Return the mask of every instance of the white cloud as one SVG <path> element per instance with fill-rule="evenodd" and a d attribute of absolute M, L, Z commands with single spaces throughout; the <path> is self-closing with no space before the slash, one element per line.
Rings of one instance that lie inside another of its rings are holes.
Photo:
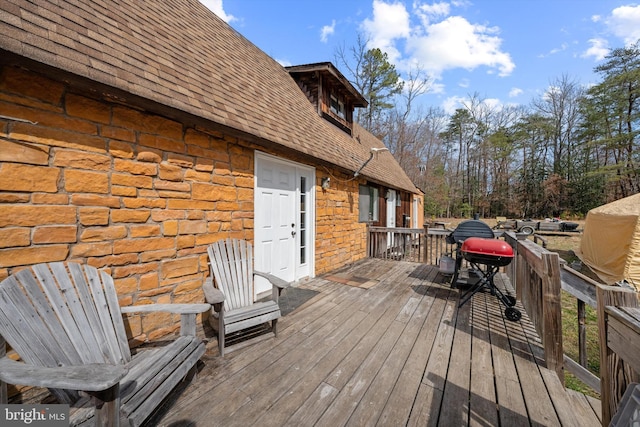
<path fill-rule="evenodd" d="M 502 107 L 502 103 L 499 99 L 495 98 L 487 98 L 482 101 L 489 109 L 490 110 L 496 110 Z"/>
<path fill-rule="evenodd" d="M 387 53 L 390 63 L 397 63 L 401 57 L 401 53 L 395 45 L 396 39 L 405 39 L 409 37 L 411 28 L 410 23 L 409 14 L 404 5 L 399 3 L 388 4 L 381 0 L 373 0 L 373 19 L 365 19 L 362 24 L 362 28 L 369 35 L 369 48 L 378 48 Z"/>
<path fill-rule="evenodd" d="M 226 13 L 223 8 L 223 0 L 199 0 L 203 4 L 214 13 L 224 21 L 228 23 L 234 21 L 236 18 L 233 16 Z"/>
<path fill-rule="evenodd" d="M 442 107 L 446 114 L 453 115 L 456 110 L 464 107 L 465 98 L 457 96 L 453 96 L 448 98 L 443 101 Z"/>
<path fill-rule="evenodd" d="M 516 97 L 522 94 L 523 92 L 523 90 L 519 88 L 513 87 L 509 92 L 508 96 L 511 98 Z"/>
<path fill-rule="evenodd" d="M 609 48 L 608 41 L 604 39 L 599 38 L 595 38 L 588 41 L 591 46 L 587 50 L 581 54 L 581 57 L 586 58 L 593 57 L 597 61 L 604 59 L 609 52 Z"/>
<path fill-rule="evenodd" d="M 499 76 L 507 76 L 514 70 L 515 66 L 509 54 L 500 50 L 501 39 L 497 36 L 498 28 L 472 24 L 464 18 L 459 16 L 452 16 L 426 28 L 426 36 L 409 39 L 407 45 L 408 49 L 426 69 L 436 76 L 440 76 L 443 71 L 456 68 L 464 68 L 471 71 L 480 66 L 489 66 L 489 73 L 497 69 Z"/>
<path fill-rule="evenodd" d="M 552 55 L 567 51 L 570 47 L 570 44 L 566 42 L 562 42 L 559 47 L 557 47 L 553 48 L 546 53 L 542 53 L 537 55 L 538 58 L 546 58 Z M 573 42 L 574 44 L 577 42 Z"/>
<path fill-rule="evenodd" d="M 441 2 L 441 3 L 428 4 L 418 5 L 415 9 L 414 13 L 420 17 L 423 26 L 427 26 L 434 20 L 436 20 L 442 17 L 447 17 L 450 13 L 450 4 Z"/>
<path fill-rule="evenodd" d="M 469 79 L 464 78 L 457 84 L 461 87 L 464 88 L 468 88 L 470 86 L 470 82 Z"/>
<path fill-rule="evenodd" d="M 602 18 L 600 15 L 594 15 L 591 17 L 591 21 L 595 23 L 600 22 Z"/>
<path fill-rule="evenodd" d="M 455 0 L 451 1 L 451 4 L 456 7 L 465 8 L 471 6 L 472 6 L 473 3 L 471 1 L 465 0 Z"/>
<path fill-rule="evenodd" d="M 567 43 L 563 43 L 557 48 L 551 49 L 549 53 L 551 55 L 567 50 L 568 46 L 568 44 Z"/>
<path fill-rule="evenodd" d="M 401 71 L 409 69 L 417 65 L 431 76 L 433 82 L 441 81 L 443 72 L 461 68 L 471 71 L 484 67 L 487 73 L 508 76 L 514 71 L 515 65 L 509 53 L 501 49 L 502 41 L 498 27 L 472 23 L 463 17 L 452 15 L 452 8 L 469 6 L 468 1 L 427 3 L 422 0 L 414 0 L 410 12 L 404 3 L 396 0 L 372 0 L 373 15 L 362 22 L 361 27 L 369 42 L 367 48 L 378 48 L 387 54 L 389 61 Z M 429 92 L 444 91 L 443 86 L 433 84 Z"/>
<path fill-rule="evenodd" d="M 326 25 L 321 28 L 321 41 L 325 44 L 328 40 L 328 36 L 334 34 L 336 22 L 337 21 L 333 20 L 332 21 L 331 25 Z"/>
<path fill-rule="evenodd" d="M 635 43 L 640 37 L 640 5 L 636 6 L 622 6 L 614 9 L 609 17 L 605 21 L 612 33 L 623 40 L 627 45 Z"/>
<path fill-rule="evenodd" d="M 429 88 L 429 93 L 434 94 L 441 94 L 445 93 L 445 88 L 443 84 L 438 82 L 431 82 Z"/>

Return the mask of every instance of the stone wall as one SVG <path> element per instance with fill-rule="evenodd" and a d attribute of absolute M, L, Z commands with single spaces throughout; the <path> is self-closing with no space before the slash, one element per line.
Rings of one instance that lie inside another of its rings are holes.
<path fill-rule="evenodd" d="M 366 224 L 358 222 L 358 188 L 359 182 L 346 175 L 340 174 L 331 178 L 329 189 L 325 190 L 321 189 L 321 181 L 322 171 L 317 175 L 316 208 L 316 273 L 321 274 L 354 262 L 365 257 L 366 253 Z"/>
<path fill-rule="evenodd" d="M 156 303 L 203 302 L 201 287 L 203 279 L 208 273 L 206 245 L 221 238 L 235 237 L 253 240 L 254 196 L 254 152 L 257 147 L 215 130 L 189 127 L 175 121 L 139 110 L 118 100 L 80 93 L 67 84 L 23 69 L 4 66 L 0 71 L 0 115 L 13 119 L 0 118 L 0 280 L 25 265 L 56 261 L 78 261 L 108 270 L 114 278 L 122 305 Z M 316 194 L 316 275 L 365 257 L 366 227 L 358 222 L 358 182 L 338 172 L 322 168 L 334 176 L 328 190 L 321 190 L 319 171 Z M 129 318 L 129 336 L 135 342 L 162 336 L 178 329 L 178 318 L 164 315 L 147 315 Z M 302 161 L 291 154 L 290 160 Z"/>

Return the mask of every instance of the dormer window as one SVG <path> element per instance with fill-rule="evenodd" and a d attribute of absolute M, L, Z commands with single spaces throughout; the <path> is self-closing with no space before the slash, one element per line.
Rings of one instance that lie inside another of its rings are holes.
<path fill-rule="evenodd" d="M 345 108 L 344 104 L 335 94 L 331 94 L 330 97 L 330 109 L 332 113 L 343 119 L 346 119 Z"/>
<path fill-rule="evenodd" d="M 317 114 L 349 134 L 352 134 L 354 109 L 368 106 L 366 100 L 340 72 L 330 62 L 287 67 L 286 68 L 310 101 L 316 108 Z"/>

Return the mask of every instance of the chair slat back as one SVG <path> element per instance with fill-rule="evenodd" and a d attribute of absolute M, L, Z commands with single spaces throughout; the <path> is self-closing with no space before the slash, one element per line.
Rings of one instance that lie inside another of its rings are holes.
<path fill-rule="evenodd" d="M 244 240 L 234 239 L 226 239 L 214 243 L 209 246 L 208 250 L 211 272 L 215 280 L 215 285 L 225 294 L 225 310 L 230 310 L 249 306 L 254 303 L 252 245 L 248 242 Z"/>
<path fill-rule="evenodd" d="M 123 364 L 131 360 L 131 356 L 113 279 L 107 274 L 89 266 L 72 263 L 51 263 L 35 265 L 10 276 L 0 283 L 0 333 L 26 363 L 50 367 L 97 363 Z"/>

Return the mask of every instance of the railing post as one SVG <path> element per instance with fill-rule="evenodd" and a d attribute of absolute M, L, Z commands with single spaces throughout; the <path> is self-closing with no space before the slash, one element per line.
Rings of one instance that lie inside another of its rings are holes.
<path fill-rule="evenodd" d="M 516 298 L 521 301 L 523 301 L 525 290 L 530 293 L 530 287 L 532 286 L 531 277 L 529 274 L 530 269 L 524 255 L 524 251 L 521 251 L 519 246 L 522 244 L 518 241 L 516 241 L 515 266 L 513 285 L 516 291 Z"/>
<path fill-rule="evenodd" d="M 561 284 L 559 254 L 546 251 L 542 253 L 543 266 L 545 266 L 545 273 L 541 279 L 542 287 L 543 308 L 542 313 L 543 331 L 544 335 L 543 339 L 545 354 L 545 359 L 549 368 L 555 370 L 562 383 L 564 384 L 564 357 L 562 335 L 562 322 L 561 315 L 562 311 L 561 302 Z"/>
<path fill-rule="evenodd" d="M 586 368 L 587 366 L 586 330 L 586 306 L 583 300 L 577 299 L 578 332 L 579 361 L 580 365 Z"/>
<path fill-rule="evenodd" d="M 424 263 L 428 263 L 428 227 L 429 226 L 425 225 L 423 226 L 424 230 L 424 235 L 423 233 L 424 238 L 423 243 L 424 241 L 423 254 L 423 261 Z"/>
<path fill-rule="evenodd" d="M 638 297 L 635 291 L 615 286 L 598 285 L 596 289 L 600 351 L 600 370 L 601 392 L 602 420 L 603 426 L 608 426 L 613 415 L 616 411 L 620 400 L 629 383 L 637 380 L 637 375 L 630 366 L 626 363 L 614 352 L 608 347 L 608 316 L 605 310 L 607 306 L 624 307 L 638 307 Z"/>

